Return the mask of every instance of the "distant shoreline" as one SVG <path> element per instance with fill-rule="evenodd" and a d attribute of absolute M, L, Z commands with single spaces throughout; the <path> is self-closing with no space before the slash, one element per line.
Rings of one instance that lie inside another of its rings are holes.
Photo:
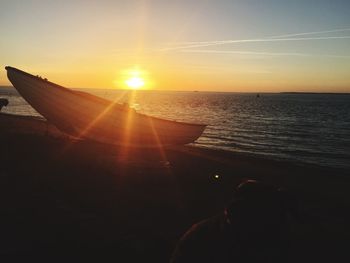
<path fill-rule="evenodd" d="M 293 94 L 310 95 L 350 95 L 350 93 L 340 92 L 279 92 L 279 94 L 289 94 L 293 95 Z"/>

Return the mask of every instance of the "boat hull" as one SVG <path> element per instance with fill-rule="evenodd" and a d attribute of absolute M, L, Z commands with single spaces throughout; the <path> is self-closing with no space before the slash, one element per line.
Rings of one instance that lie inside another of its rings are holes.
<path fill-rule="evenodd" d="M 170 121 L 141 114 L 130 108 L 86 93 L 71 90 L 12 67 L 6 67 L 8 78 L 13 85 L 24 99 L 37 111 L 60 130 L 72 136 L 85 139 L 89 139 L 104 143 L 142 147 L 150 147 L 164 145 L 181 145 L 193 142 L 201 135 L 205 128 L 205 125 Z"/>

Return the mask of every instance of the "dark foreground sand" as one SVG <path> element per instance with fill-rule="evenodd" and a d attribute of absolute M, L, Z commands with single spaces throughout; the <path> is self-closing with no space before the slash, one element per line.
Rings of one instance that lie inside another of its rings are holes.
<path fill-rule="evenodd" d="M 0 259 L 11 258 L 22 262 L 31 258 L 49 258 L 51 262 L 63 257 L 67 262 L 76 257 L 85 258 L 96 256 L 103 262 L 105 258 L 119 262 L 167 262 L 178 239 L 188 227 L 197 221 L 220 212 L 231 198 L 233 187 L 244 178 L 254 178 L 286 187 L 296 195 L 300 203 L 303 214 L 302 222 L 293 224 L 292 262 L 349 262 L 348 246 L 350 239 L 350 171 L 345 171 L 253 158 L 232 153 L 200 149 L 188 146 L 165 149 L 163 153 L 156 149 L 126 149 L 89 142 L 71 140 L 43 121 L 0 114 Z M 219 179 L 214 178 L 215 173 L 219 175 Z"/>

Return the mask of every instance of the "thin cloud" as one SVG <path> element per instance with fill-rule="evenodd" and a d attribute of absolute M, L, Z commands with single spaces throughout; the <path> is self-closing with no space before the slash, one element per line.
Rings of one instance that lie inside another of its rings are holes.
<path fill-rule="evenodd" d="M 269 37 L 270 38 L 279 38 L 292 37 L 297 36 L 312 35 L 321 34 L 332 33 L 341 32 L 350 31 L 350 28 L 344 28 L 342 29 L 337 29 L 322 31 L 315 31 L 299 33 L 290 34 L 286 34 L 280 35 Z"/>
<path fill-rule="evenodd" d="M 350 28 L 341 28 L 343 29 L 338 29 L 319 31 L 315 31 L 298 33 L 286 34 L 271 36 L 260 38 L 263 39 L 267 39 L 284 38 L 288 38 L 298 36 L 310 35 L 321 34 L 330 33 L 343 32 L 350 31 Z M 182 42 L 172 43 L 168 43 L 168 45 L 175 46 L 182 46 L 198 44 L 210 44 L 219 43 L 230 41 L 232 40 L 215 40 L 213 41 L 206 41 Z"/>
<path fill-rule="evenodd" d="M 213 46 L 228 44 L 239 43 L 246 43 L 267 42 L 274 42 L 295 41 L 303 41 L 322 40 L 343 39 L 350 39 L 350 36 L 331 36 L 327 37 L 317 37 L 295 38 L 273 38 L 265 39 L 267 38 L 258 39 L 254 39 L 232 40 L 221 41 L 207 42 L 196 42 L 196 44 L 190 45 L 171 47 L 160 49 L 160 51 L 170 51 L 186 49 L 202 47 Z"/>
<path fill-rule="evenodd" d="M 227 54 L 248 55 L 269 56 L 287 56 L 308 57 L 323 57 L 336 58 L 340 58 L 349 59 L 350 57 L 350 56 L 346 55 L 341 55 L 321 54 L 302 53 L 298 53 L 282 52 L 283 53 L 275 52 L 264 52 L 246 51 L 242 51 L 222 50 L 193 50 L 189 49 L 191 50 L 181 50 L 181 52 L 190 53 L 208 53 Z"/>
<path fill-rule="evenodd" d="M 273 56 L 311 56 L 310 54 L 300 53 L 286 53 L 268 52 L 264 52 L 244 51 L 239 51 L 211 50 L 183 50 L 180 52 L 193 53 L 217 53 L 228 54 L 247 55 L 254 55 Z"/>

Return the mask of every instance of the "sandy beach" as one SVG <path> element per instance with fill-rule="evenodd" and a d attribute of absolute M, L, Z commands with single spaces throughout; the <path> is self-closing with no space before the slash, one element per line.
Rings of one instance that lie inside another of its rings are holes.
<path fill-rule="evenodd" d="M 52 126 L 39 119 L 0 114 L 0 141 L 1 145 L 0 186 L 1 205 L 0 244 L 0 254 L 1 258 L 31 256 L 75 255 L 82 258 L 93 256 L 104 257 L 121 262 L 167 262 L 176 243 L 183 233 L 197 221 L 219 213 L 232 198 L 232 190 L 243 179 L 251 178 L 285 187 L 295 195 L 300 204 L 301 220 L 293 222 L 293 236 L 291 262 L 346 262 L 348 241 L 350 236 L 350 193 L 348 189 L 350 180 L 350 171 L 255 158 L 231 152 L 209 150 L 191 146 L 171 147 L 164 149 L 133 149 L 75 140 L 64 135 Z"/>

